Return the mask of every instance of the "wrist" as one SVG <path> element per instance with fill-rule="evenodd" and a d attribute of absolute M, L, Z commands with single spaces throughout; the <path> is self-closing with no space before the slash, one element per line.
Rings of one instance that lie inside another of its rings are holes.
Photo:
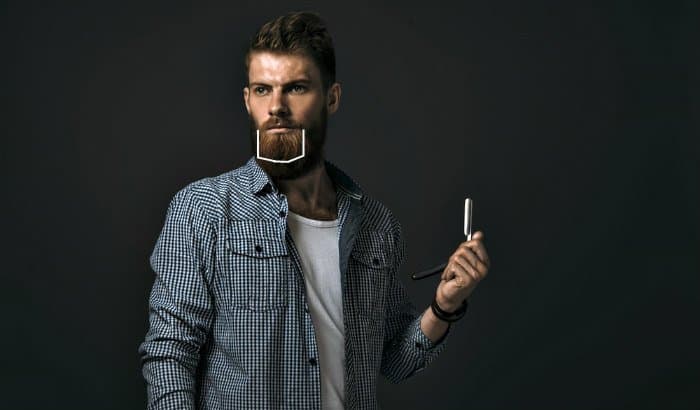
<path fill-rule="evenodd" d="M 450 327 L 450 322 L 441 319 L 435 315 L 431 307 L 428 307 L 421 318 L 420 326 L 423 333 L 435 344 L 442 340 Z"/>
<path fill-rule="evenodd" d="M 449 323 L 454 322 L 460 319 L 465 315 L 468 305 L 466 298 L 459 307 L 455 310 L 450 312 L 444 310 L 439 306 L 437 302 L 437 298 L 434 298 L 431 304 L 431 309 L 434 316 L 443 321 Z"/>

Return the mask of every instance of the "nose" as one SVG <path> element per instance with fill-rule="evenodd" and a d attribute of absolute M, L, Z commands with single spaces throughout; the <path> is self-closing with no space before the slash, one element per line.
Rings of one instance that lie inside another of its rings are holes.
<path fill-rule="evenodd" d="M 268 111 L 270 116 L 274 116 L 283 117 L 288 115 L 289 111 L 288 107 L 284 93 L 279 90 L 275 90 L 272 94 Z"/>

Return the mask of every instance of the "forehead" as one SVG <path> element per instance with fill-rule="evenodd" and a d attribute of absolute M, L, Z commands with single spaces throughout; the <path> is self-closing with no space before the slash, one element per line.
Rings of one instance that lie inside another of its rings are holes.
<path fill-rule="evenodd" d="M 311 58 L 302 54 L 292 54 L 261 51 L 251 53 L 249 61 L 249 70 L 248 74 L 250 83 L 258 82 L 268 84 L 273 84 L 277 83 L 281 84 L 296 80 L 305 79 L 309 81 L 316 82 L 320 82 L 320 71 Z"/>

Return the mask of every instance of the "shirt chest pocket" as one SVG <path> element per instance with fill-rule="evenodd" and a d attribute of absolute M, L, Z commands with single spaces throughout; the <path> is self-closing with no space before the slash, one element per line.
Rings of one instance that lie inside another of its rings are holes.
<path fill-rule="evenodd" d="M 358 313 L 370 320 L 383 321 L 386 290 L 391 267 L 382 236 L 378 234 L 373 235 L 365 234 L 358 237 L 351 256 L 348 277 L 352 286 L 353 296 Z"/>
<path fill-rule="evenodd" d="M 225 247 L 223 256 L 220 260 L 223 283 L 223 301 L 232 309 L 267 310 L 279 308 L 287 305 L 287 287 L 286 274 L 291 271 L 290 260 L 285 241 L 267 238 L 234 236 L 225 238 L 224 243 Z"/>

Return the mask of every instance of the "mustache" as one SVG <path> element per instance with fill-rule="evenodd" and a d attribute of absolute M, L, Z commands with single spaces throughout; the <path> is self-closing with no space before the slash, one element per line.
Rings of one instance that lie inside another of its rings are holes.
<path fill-rule="evenodd" d="M 302 128 L 301 125 L 291 121 L 287 121 L 279 119 L 271 119 L 260 125 L 262 130 L 268 130 L 274 128 L 285 128 L 298 129 Z"/>

